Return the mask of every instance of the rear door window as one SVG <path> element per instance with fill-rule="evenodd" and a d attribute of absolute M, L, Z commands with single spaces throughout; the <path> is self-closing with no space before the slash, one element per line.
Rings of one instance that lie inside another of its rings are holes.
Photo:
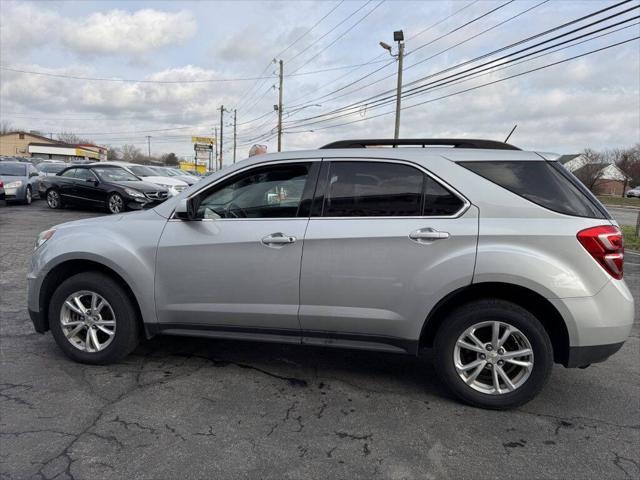
<path fill-rule="evenodd" d="M 327 192 L 324 205 L 323 216 L 327 217 L 382 216 L 420 216 L 422 208 L 422 189 L 425 175 L 415 168 L 401 164 L 378 162 L 361 162 L 337 161 L 331 163 L 328 180 Z"/>
<path fill-rule="evenodd" d="M 512 192 L 536 204 L 556 212 L 573 216 L 592 218 L 607 218 L 606 211 L 584 186 L 560 165 L 556 162 L 538 161 L 473 161 L 469 162 L 459 162 L 460 165 Z"/>
<path fill-rule="evenodd" d="M 430 216 L 453 216 L 465 205 L 463 201 L 434 179 L 412 166 L 397 163 L 385 162 L 351 161 L 333 161 L 330 165 L 322 215 L 326 217 L 363 217 Z"/>

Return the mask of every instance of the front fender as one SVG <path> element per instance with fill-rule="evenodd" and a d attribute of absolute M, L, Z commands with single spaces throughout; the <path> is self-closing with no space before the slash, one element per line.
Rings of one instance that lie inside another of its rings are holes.
<path fill-rule="evenodd" d="M 135 296 L 145 323 L 156 323 L 154 292 L 155 260 L 158 241 L 165 223 L 164 219 L 155 213 L 146 211 L 134 214 L 128 214 L 117 217 L 104 217 L 88 221 L 74 222 L 57 227 L 56 234 L 33 254 L 28 275 L 29 291 L 29 308 L 37 313 L 40 309 L 39 303 L 40 291 L 47 274 L 57 267 L 69 261 L 81 261 L 94 262 L 104 266 L 118 274 L 127 284 Z"/>

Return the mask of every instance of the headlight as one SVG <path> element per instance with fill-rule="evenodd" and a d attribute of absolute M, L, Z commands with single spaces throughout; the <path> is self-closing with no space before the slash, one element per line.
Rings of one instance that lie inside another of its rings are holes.
<path fill-rule="evenodd" d="M 39 234 L 35 243 L 35 247 L 34 250 L 37 249 L 53 236 L 56 230 L 54 229 L 50 229 L 44 231 Z"/>
<path fill-rule="evenodd" d="M 5 184 L 5 188 L 17 188 L 21 186 L 22 186 L 23 182 L 20 180 L 16 181 L 15 181 Z"/>
<path fill-rule="evenodd" d="M 142 198 L 146 197 L 145 196 L 144 194 L 136 190 L 129 188 L 124 188 L 125 192 L 129 195 L 133 197 Z"/>

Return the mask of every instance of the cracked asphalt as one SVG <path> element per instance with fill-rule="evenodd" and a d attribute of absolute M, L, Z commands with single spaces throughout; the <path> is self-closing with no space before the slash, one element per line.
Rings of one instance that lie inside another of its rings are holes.
<path fill-rule="evenodd" d="M 366 352 L 216 340 L 161 337 L 145 342 L 121 364 L 110 366 L 83 366 L 65 358 L 49 334 L 35 334 L 26 310 L 26 267 L 36 233 L 58 223 L 101 213 L 75 210 L 51 211 L 39 200 L 31 206 L 0 207 L 0 479 L 200 479 L 389 478 L 393 479 L 494 478 L 615 479 L 640 478 L 640 322 L 637 309 L 634 331 L 622 350 L 606 362 L 583 370 L 568 370 L 556 365 L 547 388 L 533 401 L 516 411 L 491 412 L 460 405 L 438 383 L 429 356 L 418 358 Z M 640 256 L 629 256 L 625 266 L 627 282 L 635 292 L 640 292 Z"/>

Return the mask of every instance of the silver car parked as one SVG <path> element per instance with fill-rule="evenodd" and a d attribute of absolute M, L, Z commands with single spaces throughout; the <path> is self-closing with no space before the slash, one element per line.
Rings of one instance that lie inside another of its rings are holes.
<path fill-rule="evenodd" d="M 442 139 L 438 140 L 367 140 L 338 142 L 316 150 L 257 156 L 219 171 L 150 211 L 65 223 L 39 234 L 28 275 L 30 314 L 37 332 L 50 330 L 62 350 L 75 361 L 102 365 L 120 360 L 134 349 L 140 338 L 163 334 L 254 340 L 363 349 L 416 355 L 432 347 L 438 375 L 455 394 L 472 405 L 498 409 L 515 407 L 533 398 L 545 385 L 554 363 L 580 368 L 605 359 L 620 349 L 630 332 L 634 317 L 633 299 L 623 279 L 623 249 L 621 231 L 603 206 L 550 155 L 524 151 L 497 141 Z M 421 148 L 385 148 L 392 145 Z"/>
<path fill-rule="evenodd" d="M 31 163 L 23 161 L 0 161 L 0 180 L 4 185 L 5 198 L 7 202 L 17 202 L 30 205 L 34 197 L 39 195 L 39 172 Z"/>

